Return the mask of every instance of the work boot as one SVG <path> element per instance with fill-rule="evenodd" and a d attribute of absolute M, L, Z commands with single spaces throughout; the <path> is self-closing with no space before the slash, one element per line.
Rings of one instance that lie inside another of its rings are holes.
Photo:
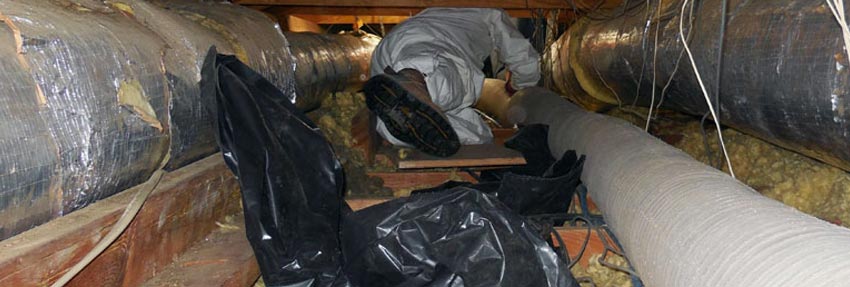
<path fill-rule="evenodd" d="M 406 69 L 396 72 L 387 67 L 384 74 L 374 76 L 365 84 L 364 89 L 367 107 L 384 122 L 390 134 L 402 141 L 409 144 L 426 153 L 437 156 L 444 157 L 450 156 L 456 153 L 461 146 L 457 135 L 440 108 L 433 103 L 428 92 L 424 77 L 419 71 L 412 69 Z"/>

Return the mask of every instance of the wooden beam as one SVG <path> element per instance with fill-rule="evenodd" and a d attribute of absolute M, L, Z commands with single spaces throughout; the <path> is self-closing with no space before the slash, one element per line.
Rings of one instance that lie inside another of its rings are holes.
<path fill-rule="evenodd" d="M 368 176 L 373 177 L 378 177 L 382 179 L 385 187 L 395 191 L 418 188 L 427 188 L 437 186 L 446 182 L 452 179 L 458 179 L 470 182 L 476 182 L 476 180 L 470 175 L 464 172 L 459 172 L 455 173 L 451 172 L 388 172 L 382 173 L 377 172 L 373 173 L 368 173 Z"/>
<path fill-rule="evenodd" d="M 220 287 L 239 287 L 252 286 L 261 273 L 252 249 L 246 237 L 243 217 L 237 215 L 233 221 L 233 225 L 216 231 L 211 234 L 202 242 L 193 246 L 166 268 L 154 277 L 141 285 L 154 287 L 163 286 L 197 286 Z"/>
<path fill-rule="evenodd" d="M 358 18 L 362 23 L 373 24 L 381 23 L 388 24 L 398 24 L 408 19 L 408 16 L 369 16 L 363 15 L 359 16 L 351 15 L 324 15 L 298 14 L 297 17 L 317 24 L 353 24 L 358 22 Z"/>
<path fill-rule="evenodd" d="M 373 165 L 378 149 L 382 143 L 382 139 L 378 134 L 376 129 L 377 117 L 371 112 L 367 108 L 363 108 L 356 114 L 352 120 L 351 133 L 354 140 L 353 148 L 363 150 L 366 164 Z"/>
<path fill-rule="evenodd" d="M 273 6 L 265 10 L 273 14 L 292 15 L 351 15 L 382 16 L 411 16 L 415 15 L 423 10 L 423 8 L 373 7 L 353 7 L 331 6 Z"/>
<path fill-rule="evenodd" d="M 234 3 L 245 5 L 275 5 L 298 6 L 316 6 L 331 7 L 336 6 L 359 7 L 397 7 L 417 8 L 440 7 L 483 7 L 513 9 L 565 9 L 570 8 L 569 2 L 562 0 L 504 0 L 500 1 L 482 0 L 398 0 L 394 1 L 378 0 L 235 0 Z"/>
<path fill-rule="evenodd" d="M 359 7 L 323 6 L 249 6 L 252 7 L 271 7 L 264 10 L 276 15 L 342 15 L 375 16 L 413 16 L 425 9 L 423 8 L 389 7 Z M 532 18 L 532 10 L 528 9 L 507 9 L 506 11 L 511 17 L 520 18 Z M 562 11 L 562 15 L 573 14 L 571 10 Z"/>
<path fill-rule="evenodd" d="M 166 174 L 129 227 L 107 250 L 70 282 L 68 286 L 114 285 L 137 286 L 161 270 L 192 244 L 199 241 L 216 228 L 215 221 L 225 216 L 239 211 L 238 183 L 224 164 L 219 153 L 188 166 Z M 118 219 L 137 191 L 136 187 L 95 203 L 90 206 L 54 220 L 4 241 L 0 245 L 0 286 L 49 286 L 94 247 Z"/>
<path fill-rule="evenodd" d="M 293 15 L 289 15 L 284 18 L 278 18 L 281 19 L 286 19 L 286 26 L 288 31 L 295 32 L 307 32 L 322 33 L 324 32 L 320 26 L 316 22 L 297 16 Z"/>

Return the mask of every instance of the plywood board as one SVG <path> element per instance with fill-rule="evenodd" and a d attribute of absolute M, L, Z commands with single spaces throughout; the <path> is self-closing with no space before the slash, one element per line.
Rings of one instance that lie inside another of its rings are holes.
<path fill-rule="evenodd" d="M 454 155 L 446 158 L 433 156 L 414 150 L 407 158 L 399 160 L 398 165 L 399 169 L 445 168 L 464 167 L 483 167 L 504 166 L 525 165 L 526 162 L 523 156 L 518 152 L 496 144 L 484 144 L 482 145 L 466 145 L 461 147 L 459 151 Z"/>

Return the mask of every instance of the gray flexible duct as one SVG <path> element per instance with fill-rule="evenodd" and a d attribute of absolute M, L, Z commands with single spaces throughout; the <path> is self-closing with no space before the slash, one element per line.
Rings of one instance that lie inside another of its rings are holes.
<path fill-rule="evenodd" d="M 850 230 L 823 221 L 760 195 L 747 186 L 723 173 L 696 161 L 683 152 L 668 145 L 624 121 L 585 111 L 548 90 L 539 88 L 521 90 L 512 99 L 507 113 L 514 123 L 527 124 L 541 123 L 550 125 L 549 143 L 554 156 L 562 155 L 568 149 L 587 156 L 582 177 L 591 195 L 622 244 L 629 259 L 647 286 L 850 286 Z"/>

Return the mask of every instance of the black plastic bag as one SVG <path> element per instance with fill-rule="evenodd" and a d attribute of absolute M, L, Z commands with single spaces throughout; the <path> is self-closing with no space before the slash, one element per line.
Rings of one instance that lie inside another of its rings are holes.
<path fill-rule="evenodd" d="M 578 286 L 564 263 L 529 224 L 494 197 L 473 189 L 462 187 L 395 200 L 354 213 L 343 200 L 344 182 L 342 169 L 329 144 L 316 126 L 290 103 L 287 97 L 259 75 L 232 56 L 216 55 L 213 49 L 204 65 L 202 87 L 204 99 L 216 101 L 207 105 L 215 108 L 219 142 L 225 161 L 240 182 L 248 238 L 253 248 L 267 286 L 429 286 L 433 287 L 488 286 L 524 286 L 567 287 Z"/>
<path fill-rule="evenodd" d="M 343 246 L 348 277 L 355 286 L 467 286 L 504 286 L 567 287 L 578 286 L 565 264 L 530 225 L 494 197 L 468 187 L 456 187 L 451 189 L 437 192 L 416 194 L 408 198 L 401 198 L 362 210 L 346 217 L 342 232 Z"/>
<path fill-rule="evenodd" d="M 348 283 L 341 271 L 342 261 L 338 234 L 342 213 L 349 210 L 342 198 L 344 181 L 342 169 L 327 141 L 315 125 L 291 104 L 287 97 L 261 76 L 232 56 L 216 55 L 214 48 L 207 57 L 203 70 L 202 89 L 206 100 L 215 98 L 216 113 L 219 143 L 226 163 L 239 180 L 242 194 L 247 236 L 254 250 L 265 283 L 270 286 L 344 286 Z"/>

